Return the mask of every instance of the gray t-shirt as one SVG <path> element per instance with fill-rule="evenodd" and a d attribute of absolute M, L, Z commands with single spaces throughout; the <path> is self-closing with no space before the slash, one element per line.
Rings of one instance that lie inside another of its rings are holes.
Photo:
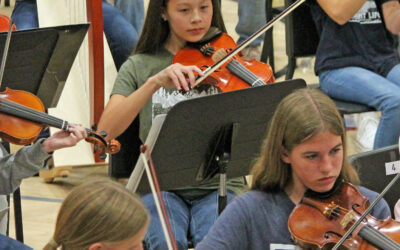
<path fill-rule="evenodd" d="M 111 95 L 115 94 L 119 94 L 127 97 L 128 96 L 139 88 L 146 82 L 148 78 L 156 74 L 171 65 L 173 60 L 173 56 L 169 51 L 162 47 L 157 54 L 137 54 L 132 56 L 122 65 L 115 82 Z M 140 139 L 144 142 L 150 129 L 152 121 L 156 115 L 168 113 L 167 112 L 176 104 L 181 101 L 196 97 L 218 93 L 217 89 L 211 86 L 208 89 L 199 92 L 195 89 L 183 94 L 175 89 L 160 88 L 146 104 L 139 114 L 140 125 L 139 132 Z"/>
<path fill-rule="evenodd" d="M 297 249 L 293 242 L 287 225 L 289 216 L 295 205 L 284 192 L 270 193 L 252 190 L 236 198 L 230 203 L 217 220 L 204 239 L 196 246 L 196 250 L 259 250 L 273 249 L 277 250 L 290 249 Z M 390 210 L 385 200 L 382 200 L 373 208 L 371 215 L 379 219 L 383 219 L 390 216 Z M 362 194 L 372 202 L 378 194 L 363 187 L 358 187 Z"/>

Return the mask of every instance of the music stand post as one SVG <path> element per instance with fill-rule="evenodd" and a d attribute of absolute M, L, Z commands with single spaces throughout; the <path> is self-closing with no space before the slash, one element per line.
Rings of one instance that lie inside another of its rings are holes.
<path fill-rule="evenodd" d="M 210 183 L 218 183 L 218 174 L 219 172 L 220 198 L 219 212 L 226 206 L 226 178 L 244 177 L 249 174 L 249 168 L 258 154 L 267 130 L 268 123 L 280 101 L 287 95 L 297 89 L 307 87 L 303 79 L 296 79 L 268 85 L 196 98 L 179 102 L 161 120 L 156 117 L 150 130 L 149 135 L 144 144 L 149 146 L 161 189 L 169 191 L 189 186 L 196 187 Z M 150 192 L 148 181 L 142 175 L 144 167 L 140 159 L 138 160 L 132 173 L 127 186 L 130 190 L 144 194 Z"/>

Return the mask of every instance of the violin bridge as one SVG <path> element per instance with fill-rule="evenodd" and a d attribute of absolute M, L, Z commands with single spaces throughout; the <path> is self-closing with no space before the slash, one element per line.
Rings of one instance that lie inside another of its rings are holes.
<path fill-rule="evenodd" d="M 343 227 L 341 228 L 346 228 L 350 222 L 352 222 L 355 218 L 355 216 L 353 210 L 350 210 L 348 213 L 347 212 L 341 221 L 340 224 Z"/>
<path fill-rule="evenodd" d="M 227 54 L 228 53 L 224 50 L 226 49 L 220 49 L 218 50 L 213 54 L 211 58 L 214 62 L 214 63 L 218 62 L 224 58 Z"/>

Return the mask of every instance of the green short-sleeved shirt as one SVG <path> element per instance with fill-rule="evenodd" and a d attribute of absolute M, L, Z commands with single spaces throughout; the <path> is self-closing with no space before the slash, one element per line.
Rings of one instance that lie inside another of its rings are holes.
<path fill-rule="evenodd" d="M 128 96 L 142 86 L 146 82 L 148 78 L 156 74 L 165 68 L 172 64 L 173 56 L 167 49 L 163 48 L 156 54 L 137 54 L 132 56 L 121 66 L 112 91 L 111 95 L 115 94 L 119 94 L 124 96 Z M 217 89 L 211 87 L 201 92 L 191 91 L 183 94 L 173 89 L 160 88 L 145 105 L 140 112 L 139 117 L 140 122 L 139 135 L 142 141 L 145 141 L 151 126 L 152 120 L 156 115 L 167 113 L 170 108 L 180 101 L 195 97 L 217 93 Z M 180 195 L 190 199 L 198 197 L 218 188 L 218 183 L 214 183 L 195 187 L 187 187 L 180 189 L 174 191 Z M 228 181 L 227 187 L 237 193 L 241 192 L 244 188 L 245 184 L 244 178 L 235 178 Z"/>

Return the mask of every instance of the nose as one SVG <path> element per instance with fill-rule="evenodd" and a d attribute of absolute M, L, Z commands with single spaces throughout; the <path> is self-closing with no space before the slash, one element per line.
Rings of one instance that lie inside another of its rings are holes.
<path fill-rule="evenodd" d="M 319 168 L 321 172 L 325 173 L 329 173 L 334 167 L 334 160 L 329 156 L 325 156 L 321 159 Z"/>
<path fill-rule="evenodd" d="M 200 11 L 197 9 L 195 9 L 192 13 L 191 21 L 192 23 L 196 23 L 201 21 Z"/>

